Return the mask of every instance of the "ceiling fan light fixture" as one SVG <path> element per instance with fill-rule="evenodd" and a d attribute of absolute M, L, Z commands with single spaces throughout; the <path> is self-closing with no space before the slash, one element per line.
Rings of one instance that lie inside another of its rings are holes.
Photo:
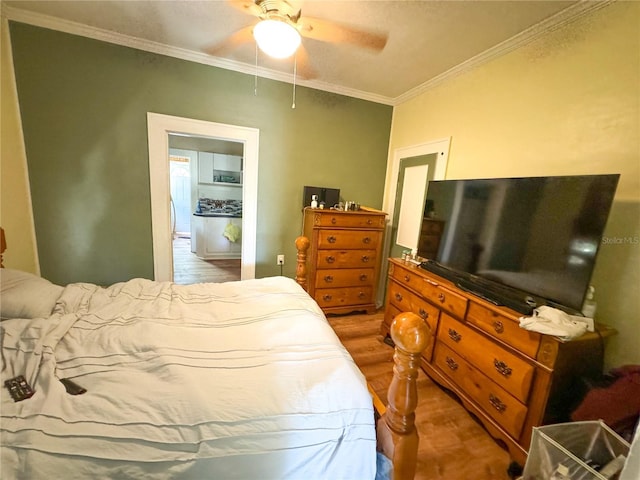
<path fill-rule="evenodd" d="M 281 59 L 289 57 L 294 54 L 301 42 L 301 38 L 299 32 L 291 25 L 283 21 L 275 19 L 267 19 L 259 22 L 253 29 L 253 35 L 259 48 L 266 54 L 272 57 Z"/>

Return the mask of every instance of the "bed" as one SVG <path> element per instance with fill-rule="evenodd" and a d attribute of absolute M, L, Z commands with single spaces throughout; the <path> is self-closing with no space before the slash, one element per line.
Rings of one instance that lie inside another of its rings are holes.
<path fill-rule="evenodd" d="M 305 479 L 373 479 L 376 475 L 376 430 L 372 397 L 361 373 L 336 336 L 320 309 L 296 280 L 280 277 L 216 284 L 181 285 L 137 279 L 105 287 L 80 282 L 61 287 L 30 274 L 4 269 L 2 273 L 2 381 L 23 375 L 36 393 L 30 398 L 15 402 L 6 387 L 1 389 L 1 477 L 32 479 L 56 478 Z M 413 420 L 403 393 L 394 396 L 395 430 L 402 432 Z M 87 392 L 74 395 L 69 393 L 60 379 L 70 379 Z M 411 380 L 411 368 L 394 381 L 400 392 Z M 387 432 L 386 450 L 394 458 L 389 428 L 377 428 Z"/>

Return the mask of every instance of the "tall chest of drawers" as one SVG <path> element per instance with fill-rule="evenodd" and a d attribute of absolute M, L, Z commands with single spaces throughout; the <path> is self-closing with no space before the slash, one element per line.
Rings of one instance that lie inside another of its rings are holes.
<path fill-rule="evenodd" d="M 310 241 L 310 246 L 307 256 L 307 279 L 308 291 L 325 313 L 342 314 L 357 311 L 375 312 L 376 289 L 379 275 L 386 214 L 378 211 L 346 211 L 315 209 L 307 207 L 304 211 L 303 233 Z"/>
<path fill-rule="evenodd" d="M 478 418 L 492 436 L 505 443 L 513 460 L 524 464 L 534 426 L 568 421 L 571 410 L 576 407 L 583 389 L 582 378 L 598 376 L 602 371 L 604 348 L 603 338 L 614 332 L 600 325 L 596 331 L 569 342 L 562 342 L 554 337 L 524 330 L 519 327 L 520 314 L 505 307 L 497 306 L 459 288 L 449 281 L 412 264 L 396 259 L 390 259 L 384 322 L 380 330 L 383 335 L 388 334 L 392 320 L 399 312 L 412 311 L 423 318 L 430 330 L 430 342 L 422 356 L 422 367 L 434 381 L 456 394 L 464 406 Z"/>

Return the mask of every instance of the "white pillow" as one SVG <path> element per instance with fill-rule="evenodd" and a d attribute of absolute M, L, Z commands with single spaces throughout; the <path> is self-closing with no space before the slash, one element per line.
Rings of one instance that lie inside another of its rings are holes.
<path fill-rule="evenodd" d="M 0 269 L 0 319 L 21 318 L 32 318 L 49 317 L 57 301 L 63 290 L 62 286 L 56 285 L 45 279 L 29 273 L 10 269 Z"/>

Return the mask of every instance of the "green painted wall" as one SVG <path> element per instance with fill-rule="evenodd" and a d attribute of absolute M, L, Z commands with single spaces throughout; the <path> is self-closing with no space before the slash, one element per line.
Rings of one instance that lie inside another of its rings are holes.
<path fill-rule="evenodd" d="M 375 208 L 381 208 L 392 114 L 392 107 L 297 86 L 296 109 L 291 109 L 292 85 L 259 78 L 257 97 L 252 76 L 14 22 L 10 26 L 17 86 L 29 170 L 35 225 L 42 275 L 59 284 L 80 281 L 108 284 L 136 277 L 152 278 L 153 268 L 146 113 L 153 112 L 260 129 L 256 277 L 280 274 L 274 258 L 280 252 L 287 256 L 284 275 L 295 275 L 295 239 L 301 230 L 301 207 L 304 184 L 340 188 L 344 197 Z"/>

